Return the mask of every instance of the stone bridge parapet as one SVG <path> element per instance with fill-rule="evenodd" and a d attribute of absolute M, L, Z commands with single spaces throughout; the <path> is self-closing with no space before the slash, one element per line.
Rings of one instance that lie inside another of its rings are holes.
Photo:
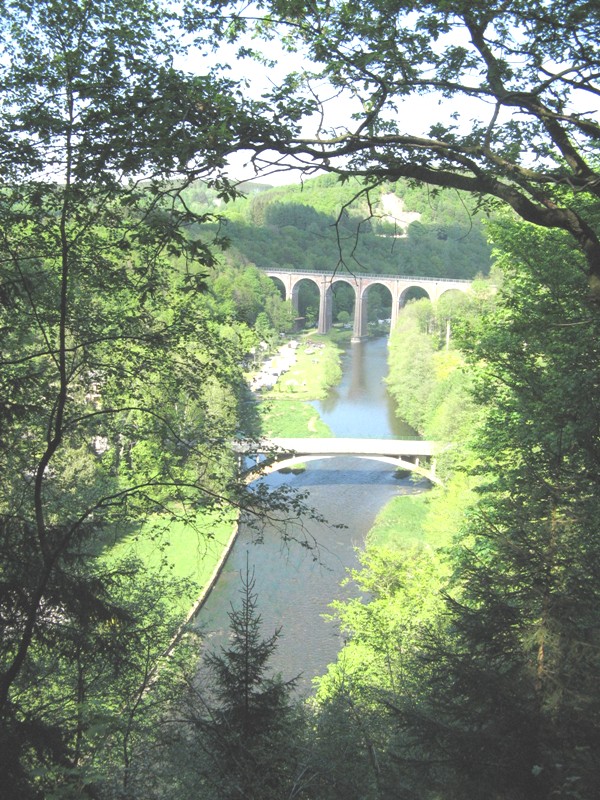
<path fill-rule="evenodd" d="M 258 457 L 254 466 L 246 470 L 246 474 L 254 479 L 271 471 L 313 460 L 341 456 L 351 456 L 375 460 L 390 464 L 395 467 L 416 472 L 434 483 L 440 483 L 435 471 L 435 454 L 446 447 L 438 442 L 416 439 L 409 439 L 329 438 L 280 438 L 275 437 L 252 441 L 238 442 L 234 448 L 240 456 Z M 423 458 L 427 460 L 429 466 L 424 466 L 419 462 Z"/>

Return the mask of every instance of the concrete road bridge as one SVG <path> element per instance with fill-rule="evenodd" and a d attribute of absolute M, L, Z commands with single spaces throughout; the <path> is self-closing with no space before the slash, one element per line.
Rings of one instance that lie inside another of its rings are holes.
<path fill-rule="evenodd" d="M 339 283 L 346 283 L 354 289 L 355 299 L 355 308 L 352 341 L 361 341 L 368 336 L 367 302 L 369 289 L 373 286 L 383 286 L 389 290 L 392 298 L 391 329 L 395 327 L 399 311 L 406 301 L 407 293 L 412 289 L 421 289 L 434 303 L 447 291 L 455 290 L 469 292 L 472 282 L 468 280 L 461 280 L 407 276 L 356 274 L 344 271 L 318 272 L 307 270 L 264 269 L 265 274 L 280 282 L 284 291 L 284 299 L 290 300 L 295 311 L 299 314 L 298 297 L 300 282 L 307 280 L 313 282 L 318 288 L 320 296 L 318 322 L 318 333 L 323 334 L 328 332 L 331 327 L 333 319 L 333 287 Z"/>
<path fill-rule="evenodd" d="M 237 449 L 240 454 L 249 457 L 256 457 L 256 464 L 246 470 L 250 481 L 276 470 L 288 468 L 314 460 L 339 456 L 352 456 L 367 459 L 371 459 L 390 464 L 396 468 L 408 470 L 421 475 L 434 483 L 441 483 L 435 473 L 435 455 L 440 449 L 439 443 L 425 440 L 414 440 L 351 438 L 281 438 L 276 437 L 262 439 L 255 442 L 240 442 Z M 427 460 L 425 466 L 421 462 L 422 458 Z"/>

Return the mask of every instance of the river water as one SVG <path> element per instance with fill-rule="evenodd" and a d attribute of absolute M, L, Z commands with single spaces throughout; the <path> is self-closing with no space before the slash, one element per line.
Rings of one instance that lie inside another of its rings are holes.
<path fill-rule="evenodd" d="M 344 351 L 342 358 L 343 375 L 340 384 L 332 389 L 325 400 L 312 403 L 336 437 L 411 438 L 416 435 L 414 430 L 395 417 L 393 400 L 387 390 L 384 380 L 388 372 L 387 359 L 388 355 L 387 338 L 381 337 L 353 344 Z"/>
<path fill-rule="evenodd" d="M 309 518 L 303 520 L 304 532 L 317 546 L 313 551 L 294 543 L 283 544 L 280 526 L 266 526 L 260 543 L 255 543 L 255 533 L 243 524 L 221 575 L 197 619 L 207 641 L 216 645 L 227 634 L 231 605 L 240 606 L 240 573 L 245 573 L 247 559 L 254 575 L 263 635 L 268 636 L 281 627 L 281 637 L 270 665 L 286 679 L 302 674 L 300 689 L 309 690 L 312 678 L 324 672 L 328 663 L 334 661 L 342 642 L 336 624 L 324 619 L 332 600 L 348 597 L 350 589 L 339 586 L 348 568 L 357 565 L 356 548 L 361 548 L 379 510 L 396 494 L 424 491 L 428 482 L 414 483 L 408 478 L 397 478 L 390 466 L 373 460 L 345 457 L 308 461 L 306 471 L 298 475 L 275 473 L 264 479 L 271 488 L 286 483 L 302 491 L 309 491 L 309 503 L 330 522 L 346 527 L 335 528 Z M 387 340 L 380 338 L 349 346 L 343 357 L 343 379 L 325 401 L 313 403 L 334 434 L 341 437 L 407 437 L 415 432 L 395 419 L 391 400 L 383 382 L 387 369 Z"/>

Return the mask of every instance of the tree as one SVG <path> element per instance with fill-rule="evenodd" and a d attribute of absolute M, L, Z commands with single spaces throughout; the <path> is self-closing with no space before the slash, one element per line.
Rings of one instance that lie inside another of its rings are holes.
<path fill-rule="evenodd" d="M 506 281 L 495 312 L 484 316 L 461 341 L 479 366 L 477 395 L 485 405 L 485 422 L 476 444 L 481 497 L 452 556 L 454 575 L 448 586 L 441 631 L 432 630 L 424 639 L 420 660 L 416 662 L 418 696 L 393 701 L 398 726 L 394 748 L 400 781 L 418 797 L 441 791 L 449 798 L 584 798 L 592 795 L 599 778 L 594 746 L 600 725 L 600 709 L 595 688 L 600 675 L 598 614 L 599 602 L 597 566 L 600 546 L 598 474 L 600 414 L 598 403 L 598 312 L 590 309 L 582 262 L 573 264 L 571 245 L 564 234 L 510 225 L 494 232 L 506 255 L 499 257 Z"/>
<path fill-rule="evenodd" d="M 281 36 L 286 48 L 301 50 L 316 65 L 314 70 L 288 76 L 271 92 L 272 103 L 284 103 L 290 98 L 307 97 L 321 123 L 314 138 L 293 136 L 285 141 L 267 143 L 279 153 L 291 156 L 306 169 L 321 168 L 343 176 L 364 176 L 368 188 L 400 178 L 463 190 L 507 204 L 521 217 L 543 227 L 565 229 L 585 256 L 593 297 L 600 297 L 600 244 L 597 218 L 575 201 L 578 196 L 597 199 L 600 194 L 597 153 L 600 125 L 594 112 L 599 92 L 596 80 L 599 66 L 600 10 L 591 0 L 539 2 L 516 0 L 504 3 L 474 2 L 398 2 L 392 8 L 378 0 L 360 4 L 340 0 L 336 2 L 298 3 L 272 2 L 257 27 L 265 37 Z M 334 95 L 355 99 L 353 120 L 343 127 L 336 113 L 329 128 L 326 100 Z M 419 129 L 419 116 L 410 105 L 423 97 L 439 104 L 440 118 L 425 131 Z M 239 31 L 253 24 L 236 4 L 223 2 Z M 268 152 L 260 157 L 272 165 Z"/>
<path fill-rule="evenodd" d="M 39 797 L 47 789 L 68 791 L 70 775 L 89 764 L 85 742 L 109 708 L 116 714 L 123 685 L 141 683 L 148 667 L 113 645 L 116 630 L 142 631 L 148 610 L 132 603 L 123 583 L 140 581 L 140 569 L 110 570 L 97 553 L 156 514 L 182 518 L 192 526 L 199 508 L 221 499 L 234 500 L 233 457 L 226 443 L 239 428 L 240 357 L 222 319 L 212 315 L 203 293 L 203 272 L 213 262 L 211 247 L 190 234 L 191 224 L 202 220 L 181 200 L 184 185 L 204 174 L 226 199 L 234 189 L 217 177 L 227 155 L 254 133 L 234 83 L 209 75 L 191 76 L 173 67 L 173 56 L 180 51 L 176 16 L 160 3 L 135 0 L 9 2 L 0 9 L 0 331 L 1 494 L 0 499 L 0 718 L 1 784 L 7 797 Z M 103 690 L 83 709 L 80 689 L 93 683 L 101 674 Z M 226 392 L 230 401 L 224 406 L 213 399 Z M 86 720 L 74 725 L 71 710 Z"/>
<path fill-rule="evenodd" d="M 443 602 L 439 589 L 445 581 L 446 569 L 442 555 L 421 544 L 414 546 L 386 547 L 370 544 L 360 557 L 360 569 L 351 571 L 350 577 L 358 586 L 362 596 L 333 604 L 335 617 L 339 620 L 345 642 L 337 660 L 319 680 L 316 697 L 316 778 L 318 782 L 314 797 L 388 798 L 418 796 L 406 793 L 406 781 L 399 781 L 395 763 L 396 754 L 390 745 L 394 740 L 394 708 L 399 700 L 418 697 L 423 676 L 415 666 L 422 653 L 425 631 L 439 624 Z"/>
<path fill-rule="evenodd" d="M 183 711 L 187 726 L 183 738 L 176 737 L 173 759 L 178 763 L 182 757 L 186 766 L 182 772 L 197 792 L 201 789 L 201 797 L 263 799 L 292 796 L 299 759 L 298 743 L 302 732 L 300 714 L 291 697 L 297 679 L 284 681 L 280 676 L 269 676 L 269 661 L 277 646 L 280 629 L 266 639 L 261 636 L 261 617 L 257 610 L 254 575 L 247 566 L 246 574 L 242 576 L 241 605 L 229 611 L 230 625 L 229 642 L 219 650 L 203 654 L 202 686 L 196 676 L 189 682 L 187 704 Z"/>

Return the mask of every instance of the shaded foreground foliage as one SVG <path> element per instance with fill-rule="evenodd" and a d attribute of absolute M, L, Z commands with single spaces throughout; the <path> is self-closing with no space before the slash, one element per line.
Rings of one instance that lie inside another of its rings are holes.
<path fill-rule="evenodd" d="M 280 630 L 263 639 L 252 571 L 248 568 L 242 577 L 241 604 L 230 611 L 229 642 L 205 654 L 201 672 L 189 677 L 181 708 L 182 722 L 175 725 L 171 735 L 173 740 L 167 759 L 172 776 L 171 783 L 177 786 L 177 796 L 200 796 L 210 798 L 278 798 L 292 795 L 303 732 L 303 722 L 298 704 L 293 702 L 292 695 L 296 680 L 269 675 L 269 661 L 276 648 Z"/>
<path fill-rule="evenodd" d="M 173 57 L 180 49 L 175 13 L 159 4 L 133 1 L 3 3 L 0 10 L 0 416 L 0 626 L 0 787 L 5 798 L 97 796 L 108 775 L 127 794 L 135 728 L 161 694 L 145 695 L 158 658 L 176 627 L 176 596 L 190 593 L 170 578 L 166 563 L 149 576 L 140 562 L 126 555 L 119 560 L 105 558 L 102 551 L 120 538 L 175 520 L 189 527 L 190 547 L 199 547 L 197 517 L 206 507 L 245 503 L 229 442 L 241 430 L 242 358 L 255 334 L 206 293 L 205 271 L 214 264 L 213 247 L 190 234 L 191 226 L 208 219 L 189 210 L 181 196 L 186 184 L 203 175 L 224 198 L 235 192 L 219 175 L 226 155 L 254 136 L 248 106 L 231 81 L 210 75 L 192 76 L 174 68 Z M 267 499 L 257 493 L 251 500 L 255 510 Z"/>
<path fill-rule="evenodd" d="M 318 685 L 315 699 L 295 707 L 281 680 L 256 682 L 256 709 L 251 725 L 261 728 L 244 746 L 244 758 L 232 755 L 245 739 L 245 676 L 260 676 L 277 639 L 260 640 L 250 581 L 240 613 L 232 614 L 233 641 L 211 663 L 216 681 L 210 699 L 193 685 L 194 712 L 186 717 L 189 726 L 176 748 L 182 759 L 169 797 L 188 796 L 201 784 L 209 796 L 283 797 L 432 800 L 590 798 L 600 776 L 594 747 L 600 722 L 596 688 L 600 671 L 598 655 L 598 456 L 599 400 L 598 315 L 589 299 L 585 271 L 573 264 L 571 246 L 563 234 L 546 234 L 512 222 L 494 231 L 506 280 L 492 310 L 464 316 L 460 342 L 469 362 L 480 421 L 470 453 L 455 462 L 454 468 L 476 475 L 478 498 L 463 510 L 461 530 L 446 530 L 447 547 L 368 548 L 354 576 L 363 597 L 335 607 L 348 643 Z M 436 525 L 454 526 L 457 514 L 448 495 L 445 518 L 443 497 L 438 506 Z M 251 648 L 256 669 L 245 671 L 244 644 Z M 257 765 L 268 778 L 255 780 Z M 265 713 L 270 721 L 263 739 Z"/>

